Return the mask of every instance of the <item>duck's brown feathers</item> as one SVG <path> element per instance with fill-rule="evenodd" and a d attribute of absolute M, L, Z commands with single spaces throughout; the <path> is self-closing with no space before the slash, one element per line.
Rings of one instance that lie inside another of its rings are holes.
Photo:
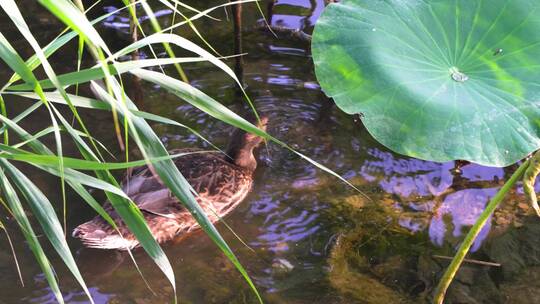
<path fill-rule="evenodd" d="M 175 163 L 179 170 L 198 194 L 197 201 L 212 222 L 216 222 L 221 217 L 225 216 L 243 200 L 250 190 L 252 183 L 252 171 L 242 168 L 231 162 L 223 154 L 213 153 L 196 153 L 184 155 L 175 159 Z M 167 188 L 149 167 L 145 166 L 134 169 L 124 180 L 122 184 L 122 189 L 134 202 L 142 212 L 152 233 L 160 243 L 171 239 L 199 228 L 197 223 L 188 211 Z M 81 239 L 85 245 L 89 247 L 111 249 L 125 249 L 137 247 L 139 243 L 129 231 L 108 201 L 104 207 L 118 225 L 122 237 L 104 220 L 99 216 L 75 229 L 73 235 Z M 169 152 L 173 154 L 191 152 L 196 152 L 196 149 L 179 149 Z"/>

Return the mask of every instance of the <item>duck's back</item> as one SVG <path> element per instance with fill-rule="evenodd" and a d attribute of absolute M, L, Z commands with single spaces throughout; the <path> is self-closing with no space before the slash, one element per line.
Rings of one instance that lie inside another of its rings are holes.
<path fill-rule="evenodd" d="M 252 181 L 252 174 L 228 161 L 223 154 L 206 152 L 196 149 L 179 149 L 170 151 L 170 155 L 189 153 L 176 158 L 174 161 L 178 169 L 197 193 L 196 201 L 205 209 L 211 207 L 221 216 L 226 215 L 227 211 L 234 202 L 243 199 L 251 187 Z M 183 210 L 183 207 L 156 175 L 149 167 L 145 166 L 134 169 L 130 176 L 124 179 L 122 188 L 142 210 L 157 214 L 167 215 L 177 213 L 179 208 Z"/>
<path fill-rule="evenodd" d="M 182 174 L 197 193 L 196 199 L 209 218 L 213 222 L 226 215 L 240 203 L 248 193 L 252 184 L 252 173 L 239 167 L 228 161 L 225 155 L 217 153 L 209 153 L 194 149 L 179 149 L 170 151 L 171 155 L 183 153 L 188 153 L 174 159 L 174 163 Z M 166 187 L 151 167 L 143 166 L 132 170 L 122 183 L 122 189 L 142 211 L 152 233 L 160 243 L 200 227 L 188 211 Z M 99 216 L 75 229 L 74 236 L 79 237 L 88 247 L 126 249 L 138 246 L 138 242 L 125 226 L 108 201 L 104 207 L 115 221 L 124 237 L 120 238 L 110 225 Z"/>

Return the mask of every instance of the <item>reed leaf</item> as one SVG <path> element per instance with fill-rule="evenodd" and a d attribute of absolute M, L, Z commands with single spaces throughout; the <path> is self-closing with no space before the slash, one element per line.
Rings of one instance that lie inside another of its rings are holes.
<path fill-rule="evenodd" d="M 30 164 L 48 166 L 56 166 L 61 162 L 60 158 L 63 158 L 64 168 L 68 168 L 80 170 L 115 170 L 124 169 L 142 166 L 148 164 L 148 160 L 130 161 L 129 162 L 113 163 L 99 162 L 68 157 L 61 157 L 54 155 L 44 155 L 36 154 L 12 147 L 4 144 L 0 144 L 0 151 L 5 152 L 0 154 L 0 158 L 25 162 Z M 205 153 L 209 153 L 213 151 L 195 151 L 193 152 L 179 153 L 156 158 L 149 159 L 150 163 L 155 163 L 166 160 L 170 160 L 176 158 L 191 154 Z"/>
<path fill-rule="evenodd" d="M 78 36 L 78 33 L 75 31 L 68 31 L 66 29 L 64 34 L 61 34 L 44 47 L 43 50 L 44 53 L 47 58 L 53 54 L 59 49 L 69 42 L 74 38 Z M 124 6 L 116 10 L 112 11 L 97 18 L 89 22 L 94 25 L 128 8 Z M 41 65 L 41 62 L 36 53 L 28 59 L 25 62 L 29 69 L 32 71 Z M 13 74 L 8 83 L 13 83 L 20 79 L 20 78 L 17 74 Z M 135 1 L 134 3 L 129 5 L 129 7 L 136 5 L 140 1 Z"/>
<path fill-rule="evenodd" d="M 203 136 L 198 132 L 188 126 L 168 118 L 147 112 L 136 110 L 129 110 L 133 115 L 147 120 L 179 127 L 186 129 L 208 144 L 217 151 L 224 152 Z M 85 108 L 101 110 L 111 110 L 111 105 L 100 100 L 70 94 L 70 98 L 75 106 Z M 56 92 L 46 92 L 44 93 L 48 101 L 62 104 L 66 104 L 64 99 Z M 9 92 L 5 94 L 11 94 L 33 99 L 40 99 L 35 93 L 23 92 Z M 79 135 L 84 136 L 84 133 Z M 99 144 L 99 141 L 95 141 Z"/>
<path fill-rule="evenodd" d="M 186 208 L 198 222 L 200 226 L 236 267 L 250 286 L 258 298 L 261 303 L 262 301 L 256 288 L 249 276 L 232 251 L 208 218 L 203 210 L 196 201 L 191 191 L 191 186 L 182 175 L 174 163 L 170 160 L 166 160 L 154 164 L 154 169 L 160 177 L 162 181 Z M 139 117 L 131 116 L 127 108 L 136 110 L 135 105 L 126 97 L 126 108 L 119 104 L 117 106 L 121 115 L 130 115 L 129 119 L 130 123 L 130 133 L 136 142 L 140 149 L 146 153 L 145 158 L 160 157 L 168 155 L 167 151 L 159 138 L 144 119 Z M 100 86 L 92 82 L 92 86 L 97 96 L 110 102 L 117 102 Z"/>
<path fill-rule="evenodd" d="M 91 303 L 95 303 L 94 302 L 86 286 L 64 237 L 62 227 L 50 202 L 44 194 L 21 172 L 11 164 L 5 160 L 0 160 L 0 165 L 7 173 L 23 195 L 32 209 L 33 214 L 37 219 L 40 224 L 43 231 L 52 245 L 55 249 L 66 265 L 74 275 L 87 294 Z"/>
<path fill-rule="evenodd" d="M 201 91 L 186 83 L 163 74 L 147 70 L 137 69 L 129 72 L 144 80 L 157 84 L 201 110 L 209 115 L 236 127 L 257 135 L 263 138 L 274 142 L 296 154 L 318 168 L 334 176 L 361 194 L 368 199 L 371 200 L 368 196 L 353 185 L 348 181 L 332 170 L 303 154 L 298 152 L 290 147 L 285 143 L 273 137 L 249 122 Z"/>
<path fill-rule="evenodd" d="M 199 62 L 206 61 L 206 59 L 198 57 L 188 57 L 184 58 L 174 58 L 152 59 L 145 59 L 123 62 L 107 65 L 108 70 L 110 75 L 116 75 L 128 72 L 131 70 L 138 68 L 151 67 L 159 65 L 167 65 L 176 63 Z M 85 69 L 79 71 L 71 72 L 64 74 L 58 75 L 58 81 L 64 87 L 88 82 L 92 80 L 101 79 L 105 77 L 105 73 L 102 67 L 95 67 L 91 68 Z M 25 91 L 32 90 L 32 84 L 25 83 L 23 84 L 18 84 L 7 87 L 7 90 L 12 91 Z M 50 79 L 46 79 L 38 82 L 43 89 L 51 89 L 56 87 Z"/>
<path fill-rule="evenodd" d="M 157 43 L 163 43 L 174 44 L 186 50 L 194 53 L 200 56 L 219 68 L 235 81 L 245 98 L 257 119 L 259 121 L 259 117 L 255 108 L 251 100 L 245 91 L 240 81 L 232 69 L 226 64 L 218 58 L 189 40 L 177 35 L 169 34 L 156 33 L 131 44 L 112 55 L 109 59 L 114 59 L 145 46 Z"/>
<path fill-rule="evenodd" d="M 85 38 L 86 41 L 104 50 L 107 55 L 111 53 L 107 45 L 97 31 L 82 12 L 72 3 L 66 0 L 38 0 L 39 2 L 64 23 L 74 30 L 80 35 Z"/>
<path fill-rule="evenodd" d="M 98 178 L 93 177 L 71 169 L 66 169 L 64 173 L 66 180 L 71 187 L 78 193 L 105 219 L 109 222 L 113 228 L 117 227 L 110 217 L 82 186 L 82 184 L 105 191 L 106 194 L 113 207 L 118 213 L 130 230 L 137 238 L 144 249 L 170 280 L 172 274 L 172 282 L 174 285 L 174 276 L 172 269 L 168 260 L 150 232 L 148 227 L 140 211 L 136 206 L 122 190 L 107 170 L 96 171 Z M 0 116 L 0 119 L 18 134 L 22 139 L 27 139 L 32 136 L 19 126 L 7 118 Z M 50 150 L 37 140 L 28 142 L 33 150 L 41 154 L 52 154 Z M 32 164 L 37 167 L 56 176 L 60 175 L 56 167 L 44 166 Z M 170 274 L 166 269 L 171 269 Z M 136 263 L 137 271 L 140 271 Z"/>
<path fill-rule="evenodd" d="M 63 297 L 60 291 L 56 277 L 55 277 L 53 268 L 45 254 L 32 228 L 16 192 L 2 170 L 0 170 L 0 187 L 8 205 L 14 216 L 26 240 L 28 245 L 33 253 L 55 297 L 59 303 L 63 304 L 64 302 Z M 5 160 L 0 160 L 0 167 L 7 163 Z"/>

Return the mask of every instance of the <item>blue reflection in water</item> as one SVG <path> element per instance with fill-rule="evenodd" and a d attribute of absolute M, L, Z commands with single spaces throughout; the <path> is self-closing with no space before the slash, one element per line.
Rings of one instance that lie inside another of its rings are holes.
<path fill-rule="evenodd" d="M 490 199 L 497 192 L 499 188 L 475 188 L 453 189 L 455 177 L 450 172 L 454 166 L 454 162 L 438 163 L 406 158 L 397 157 L 391 153 L 382 151 L 376 148 L 372 148 L 367 151 L 374 159 L 368 161 L 362 166 L 360 174 L 365 178 L 372 181 L 378 181 L 379 186 L 387 193 L 395 194 L 397 198 L 395 207 L 401 210 L 412 210 L 412 214 L 434 214 L 428 220 L 427 224 L 406 216 L 399 219 L 400 225 L 414 232 L 426 229 L 432 242 L 441 247 L 448 236 L 461 237 L 466 229 L 473 225 Z M 500 168 L 486 167 L 475 165 L 469 165 L 462 168 L 462 173 L 460 177 L 465 183 L 483 181 L 492 186 L 494 181 L 504 178 L 504 170 Z M 472 248 L 473 251 L 478 250 L 490 231 L 491 220 L 486 225 L 481 231 Z"/>
<path fill-rule="evenodd" d="M 457 238 L 462 235 L 465 228 L 473 225 L 489 200 L 499 189 L 491 189 L 467 189 L 448 195 L 440 207 L 436 210 L 434 210 L 435 214 L 431 221 L 429 229 L 430 240 L 437 245 L 442 246 L 445 236 L 450 228 L 444 221 L 444 215 L 450 215 L 453 228 L 452 235 Z M 488 220 L 487 224 L 485 225 L 476 239 L 471 249 L 472 251 L 476 251 L 480 246 L 487 236 L 491 228 L 491 220 Z"/>
<path fill-rule="evenodd" d="M 252 203 L 250 211 L 253 215 L 264 215 L 264 221 L 259 229 L 260 233 L 255 240 L 250 243 L 250 246 L 264 248 L 273 252 L 286 251 L 290 249 L 289 246 L 293 243 L 301 241 L 318 231 L 320 228 L 316 221 L 318 217 L 317 207 L 310 210 L 299 210 L 295 208 L 280 206 L 283 202 L 273 200 L 268 197 Z"/>
<path fill-rule="evenodd" d="M 274 7 L 274 11 L 278 13 L 272 15 L 272 26 L 281 26 L 293 29 L 300 29 L 304 30 L 306 27 L 313 26 L 325 7 L 324 0 L 313 0 L 309 1 L 305 0 L 301 1 L 295 0 L 276 0 Z M 293 6 L 297 8 L 303 7 L 310 12 L 307 16 L 302 16 L 291 14 L 279 13 L 280 11 L 284 11 L 281 8 L 287 6 Z"/>

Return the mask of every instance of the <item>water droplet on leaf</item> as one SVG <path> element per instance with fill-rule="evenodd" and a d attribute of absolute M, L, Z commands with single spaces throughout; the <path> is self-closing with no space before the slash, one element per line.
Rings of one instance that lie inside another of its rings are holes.
<path fill-rule="evenodd" d="M 457 82 L 464 82 L 468 80 L 469 78 L 467 75 L 459 71 L 456 67 L 452 67 L 451 69 L 450 67 L 450 71 L 452 79 Z"/>

